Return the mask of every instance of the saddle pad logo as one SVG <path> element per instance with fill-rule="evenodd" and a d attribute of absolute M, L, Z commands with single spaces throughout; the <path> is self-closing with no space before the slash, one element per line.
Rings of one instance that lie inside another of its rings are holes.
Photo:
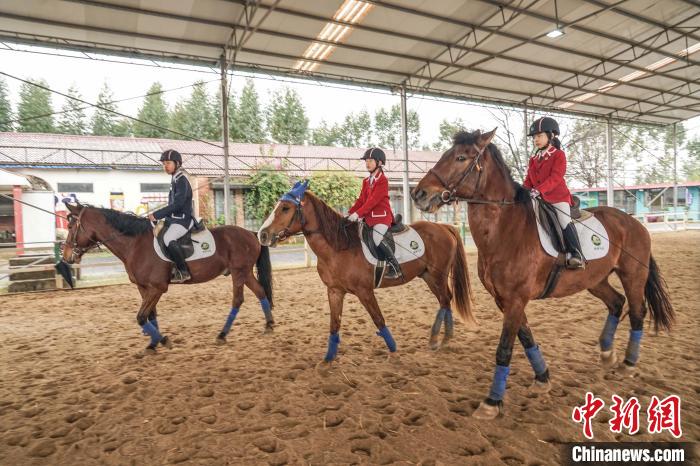
<path fill-rule="evenodd" d="M 410 248 L 413 250 L 417 250 L 419 247 L 418 243 L 414 240 L 410 242 Z"/>
<path fill-rule="evenodd" d="M 210 246 L 208 242 L 205 242 L 201 243 L 201 249 L 205 251 L 207 251 L 208 250 Z"/>
<path fill-rule="evenodd" d="M 591 242 L 596 246 L 600 246 L 601 244 L 601 240 L 599 236 L 594 234 L 591 237 Z"/>

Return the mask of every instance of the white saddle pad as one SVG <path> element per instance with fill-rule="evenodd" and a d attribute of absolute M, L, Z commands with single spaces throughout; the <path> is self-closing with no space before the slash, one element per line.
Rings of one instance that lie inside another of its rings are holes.
<path fill-rule="evenodd" d="M 609 246 L 608 235 L 602 223 L 593 215 L 584 221 L 574 220 L 574 221 L 585 260 L 592 260 L 604 257 L 609 253 Z M 538 232 L 540 241 L 543 248 L 550 256 L 557 257 L 558 253 L 555 248 L 549 236 L 541 225 L 538 214 L 536 215 Z"/>
<path fill-rule="evenodd" d="M 198 232 L 192 235 L 194 251 L 192 255 L 186 259 L 186 262 L 192 261 L 209 257 L 213 255 L 216 251 L 216 245 L 213 236 L 209 230 L 205 229 L 204 231 Z M 165 256 L 159 245 L 156 237 L 154 237 L 153 244 L 156 253 L 161 259 L 168 262 L 173 262 Z"/>
<path fill-rule="evenodd" d="M 395 245 L 395 257 L 400 264 L 415 260 L 423 256 L 425 252 L 424 242 L 420 236 L 410 225 L 407 230 L 401 233 L 393 234 Z M 377 264 L 377 259 L 372 256 L 364 241 L 362 241 L 362 249 L 365 257 L 368 262 L 373 265 Z"/>

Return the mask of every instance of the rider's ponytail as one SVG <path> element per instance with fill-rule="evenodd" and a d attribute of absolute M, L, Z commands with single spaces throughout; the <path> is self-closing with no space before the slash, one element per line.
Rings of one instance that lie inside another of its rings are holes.
<path fill-rule="evenodd" d="M 557 149 L 561 150 L 561 143 L 557 136 L 556 135 L 552 135 L 551 137 L 550 135 L 550 144 L 556 148 Z"/>

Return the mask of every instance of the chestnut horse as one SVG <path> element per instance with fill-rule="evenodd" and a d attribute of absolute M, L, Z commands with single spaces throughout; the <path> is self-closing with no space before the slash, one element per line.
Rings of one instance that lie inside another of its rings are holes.
<path fill-rule="evenodd" d="M 148 219 L 110 209 L 99 208 L 78 204 L 66 204 L 69 211 L 69 229 L 63 251 L 63 260 L 73 264 L 88 250 L 103 245 L 123 262 L 131 282 L 137 285 L 143 301 L 137 313 L 137 321 L 145 334 L 151 337 L 150 343 L 145 350 L 149 353 L 154 352 L 158 344 L 170 348 L 172 344 L 169 338 L 160 334 L 157 318 L 156 305 L 163 294 L 167 292 L 170 282 L 172 264 L 157 257 L 153 244 L 154 235 L 152 225 Z M 225 343 L 227 335 L 243 302 L 243 285 L 247 286 L 259 298 L 266 320 L 266 331 L 271 331 L 274 325 L 272 314 L 272 281 L 269 249 L 260 246 L 254 233 L 235 226 L 223 226 L 210 229 L 215 241 L 216 251 L 213 256 L 188 262 L 192 278 L 184 284 L 202 283 L 213 279 L 223 273 L 230 274 L 233 284 L 232 308 L 222 331 L 218 334 L 217 343 Z M 253 273 L 253 265 L 257 265 L 257 279 Z"/>
<path fill-rule="evenodd" d="M 478 419 L 492 419 L 502 412 L 504 394 L 514 342 L 517 334 L 535 373 L 534 391 L 544 392 L 549 390 L 549 372 L 527 322 L 524 310 L 528 302 L 540 296 L 556 259 L 545 253 L 538 238 L 535 215 L 527 190 L 514 181 L 497 147 L 491 143 L 496 129 L 483 135 L 480 131 L 456 133 L 452 146 L 412 191 L 412 198 L 421 210 L 434 212 L 444 205 L 460 199 L 469 202 L 468 221 L 478 252 L 478 273 L 481 281 L 503 313 L 503 327 L 496 354 L 496 370 L 489 395 L 474 413 Z M 589 261 L 585 269 L 564 270 L 550 297 L 562 297 L 586 290 L 604 302 L 610 312 L 600 337 L 601 359 L 606 368 L 612 368 L 616 361 L 613 345 L 614 336 L 626 300 L 628 304 L 631 329 L 624 361 L 615 369 L 624 374 L 633 374 L 638 360 L 646 307 L 649 306 L 656 330 L 669 329 L 674 321 L 674 314 L 665 285 L 651 251 L 651 239 L 648 231 L 640 222 L 618 209 L 607 207 L 589 209 L 604 226 L 608 234 L 611 249 L 605 257 Z M 625 295 L 618 292 L 607 281 L 612 271 L 617 274 L 623 286 Z"/>
<path fill-rule="evenodd" d="M 306 185 L 298 182 L 291 191 L 283 196 L 258 232 L 260 244 L 273 246 L 279 241 L 298 233 L 303 233 L 309 245 L 318 258 L 317 270 L 327 289 L 330 311 L 330 333 L 325 361 L 330 362 L 335 359 L 340 338 L 339 334 L 344 297 L 347 292 L 357 296 L 371 317 L 378 331 L 377 335 L 383 337 L 390 352 L 396 352 L 396 345 L 382 315 L 374 293 L 373 267 L 363 255 L 357 223 L 349 221 L 326 204 L 311 192 L 306 191 Z M 471 309 L 471 290 L 468 278 L 466 257 L 462 241 L 456 229 L 451 226 L 421 221 L 410 225 L 419 233 L 425 244 L 425 255 L 419 258 L 402 264 L 404 280 L 384 278 L 379 287 L 389 287 L 401 285 L 419 276 L 424 280 L 439 302 L 440 307 L 431 330 L 430 344 L 433 349 L 438 349 L 437 338 L 444 320 L 446 330 L 441 345 L 446 345 L 453 336 L 453 318 L 450 304 L 454 298 L 457 311 L 463 319 L 473 321 Z M 396 248 L 402 247 L 397 243 Z"/>

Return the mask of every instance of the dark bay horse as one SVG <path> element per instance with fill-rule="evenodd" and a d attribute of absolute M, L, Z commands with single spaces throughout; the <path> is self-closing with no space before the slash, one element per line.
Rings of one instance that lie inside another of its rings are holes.
<path fill-rule="evenodd" d="M 349 221 L 326 204 L 298 182 L 291 192 L 296 191 L 295 201 L 280 200 L 259 231 L 258 236 L 261 244 L 273 246 L 279 241 L 301 232 L 318 259 L 317 267 L 319 275 L 326 286 L 330 308 L 330 333 L 325 361 L 330 362 L 335 359 L 340 338 L 339 334 L 344 297 L 347 292 L 356 295 L 370 315 L 378 331 L 377 335 L 383 337 L 390 352 L 396 352 L 396 345 L 382 315 L 374 293 L 373 267 L 364 257 L 357 223 Z M 473 321 L 471 309 L 471 290 L 468 277 L 466 257 L 462 241 L 456 229 L 451 226 L 421 221 L 410 225 L 419 233 L 425 244 L 425 253 L 422 257 L 402 264 L 405 281 L 385 278 L 381 283 L 381 287 L 390 287 L 404 284 L 418 276 L 422 278 L 439 301 L 440 308 L 431 331 L 430 342 L 432 349 L 438 349 L 437 338 L 444 321 L 445 329 L 442 345 L 446 345 L 453 336 L 453 321 L 451 303 L 453 299 L 458 312 L 465 321 Z"/>
<path fill-rule="evenodd" d="M 69 263 L 77 262 L 85 252 L 102 244 L 123 262 L 131 282 L 137 285 L 143 300 L 137 314 L 137 322 L 151 339 L 146 352 L 154 352 L 158 344 L 171 348 L 171 339 L 160 334 L 157 318 L 156 305 L 163 294 L 168 291 L 172 264 L 159 258 L 153 247 L 154 235 L 152 225 L 148 219 L 110 209 L 98 208 L 90 206 L 66 204 L 69 211 L 69 230 L 63 250 L 63 259 Z M 216 252 L 213 256 L 188 262 L 192 278 L 184 284 L 202 283 L 213 279 L 223 273 L 230 273 L 233 284 L 232 307 L 222 331 L 218 334 L 217 343 L 225 343 L 227 335 L 243 302 L 243 285 L 247 286 L 259 298 L 266 320 L 266 331 L 271 331 L 274 325 L 272 314 L 272 276 L 269 249 L 260 246 L 254 233 L 235 226 L 223 226 L 210 229 L 216 244 Z M 253 273 L 253 265 L 257 266 L 257 279 Z"/>
<path fill-rule="evenodd" d="M 412 198 L 421 210 L 434 212 L 444 205 L 460 199 L 469 202 L 468 221 L 478 252 L 478 273 L 481 281 L 503 313 L 503 327 L 496 354 L 496 370 L 489 395 L 474 413 L 476 418 L 491 419 L 501 412 L 514 341 L 518 337 L 535 372 L 534 391 L 549 391 L 549 372 L 527 322 L 524 310 L 528 302 L 540 296 L 556 259 L 545 253 L 538 238 L 535 214 L 527 190 L 514 181 L 497 147 L 492 142 L 496 129 L 490 132 L 461 132 L 456 135 L 452 145 L 412 192 Z M 565 270 L 550 297 L 562 297 L 586 290 L 604 302 L 609 314 L 600 338 L 601 360 L 606 368 L 614 367 L 616 360 L 613 345 L 614 335 L 627 300 L 631 327 L 625 359 L 616 369 L 624 374 L 633 374 L 638 361 L 645 314 L 648 305 L 656 329 L 670 329 L 674 321 L 674 315 L 664 280 L 651 253 L 651 239 L 648 231 L 640 222 L 618 209 L 607 207 L 589 209 L 604 226 L 609 236 L 610 250 L 605 257 L 589 261 L 585 269 Z M 612 271 L 617 274 L 624 289 L 624 295 L 615 290 L 607 280 Z"/>

